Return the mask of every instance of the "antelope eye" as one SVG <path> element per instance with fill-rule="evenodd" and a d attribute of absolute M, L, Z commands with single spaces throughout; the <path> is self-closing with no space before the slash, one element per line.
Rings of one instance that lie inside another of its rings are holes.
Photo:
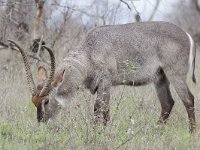
<path fill-rule="evenodd" d="M 49 100 L 45 100 L 44 104 L 47 105 L 49 102 Z"/>

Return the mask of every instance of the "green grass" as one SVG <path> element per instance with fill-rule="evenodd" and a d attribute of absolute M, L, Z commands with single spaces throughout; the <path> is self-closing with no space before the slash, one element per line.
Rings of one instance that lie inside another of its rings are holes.
<path fill-rule="evenodd" d="M 94 125 L 93 120 L 93 108 L 95 97 L 86 90 L 79 93 L 77 95 L 71 103 L 66 102 L 67 106 L 63 108 L 56 118 L 51 120 L 48 124 L 41 123 L 40 126 L 36 120 L 36 111 L 34 106 L 31 101 L 24 73 L 24 69 L 22 69 L 20 60 L 7 64 L 8 68 L 7 70 L 1 69 L 0 94 L 0 149 L 8 150 L 23 149 L 21 150 L 32 149 L 36 150 L 45 149 L 96 149 L 103 149 L 101 150 L 110 149 L 142 149 L 155 150 L 159 149 L 170 150 L 186 150 L 190 149 L 195 150 L 200 148 L 200 132 L 198 128 L 196 134 L 190 136 L 188 128 L 188 121 L 186 111 L 177 95 L 173 91 L 173 96 L 175 100 L 175 105 L 167 125 L 159 125 L 156 123 L 159 117 L 160 111 L 160 105 L 156 96 L 154 89 L 151 85 L 139 88 L 127 87 L 116 87 L 112 89 L 111 102 L 110 101 L 111 109 L 111 120 L 107 127 Z M 196 112 L 198 127 L 200 123 L 199 114 L 200 102 L 198 101 L 199 97 L 199 85 L 194 85 L 190 83 L 190 87 L 196 98 Z"/>

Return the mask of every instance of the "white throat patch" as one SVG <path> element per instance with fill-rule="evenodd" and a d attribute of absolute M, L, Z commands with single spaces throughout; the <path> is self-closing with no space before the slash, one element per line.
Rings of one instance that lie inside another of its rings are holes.
<path fill-rule="evenodd" d="M 55 97 L 55 98 L 62 107 L 65 107 L 65 101 L 64 97 L 58 96 Z"/>

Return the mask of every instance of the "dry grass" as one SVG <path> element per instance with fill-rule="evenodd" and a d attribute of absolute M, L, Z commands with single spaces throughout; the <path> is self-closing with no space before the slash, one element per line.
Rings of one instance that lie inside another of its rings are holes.
<path fill-rule="evenodd" d="M 137 88 L 129 87 L 116 87 L 112 89 L 111 104 L 111 121 L 107 127 L 98 126 L 94 126 L 93 121 L 93 107 L 95 96 L 91 96 L 87 90 L 79 92 L 72 102 L 65 107 L 57 117 L 47 124 L 38 124 L 36 120 L 36 111 L 31 101 L 25 78 L 24 71 L 20 57 L 14 59 L 7 63 L 5 55 L 10 52 L 0 51 L 1 64 L 0 83 L 0 140 L 0 149 L 74 149 L 131 149 L 148 149 L 152 150 L 163 149 L 179 149 L 181 150 L 188 149 L 192 150 L 199 149 L 200 145 L 200 132 L 198 128 L 195 135 L 190 136 L 188 129 L 188 121 L 186 111 L 177 95 L 173 91 L 173 96 L 175 100 L 175 106 L 173 109 L 170 119 L 166 125 L 157 125 L 156 122 L 160 113 L 160 105 L 156 96 L 155 91 L 152 85 Z M 200 72 L 200 67 L 197 62 L 196 74 L 197 78 L 197 83 L 195 86 L 189 78 L 188 80 L 190 88 L 195 96 L 195 102 L 197 121 L 198 126 L 200 126 L 200 97 L 199 92 L 200 84 L 200 80 L 199 76 Z"/>

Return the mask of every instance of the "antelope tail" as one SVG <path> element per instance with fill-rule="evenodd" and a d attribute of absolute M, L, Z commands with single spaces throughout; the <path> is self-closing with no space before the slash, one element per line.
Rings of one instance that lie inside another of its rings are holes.
<path fill-rule="evenodd" d="M 194 41 L 191 36 L 191 35 L 186 32 L 187 35 L 189 39 L 190 43 L 190 47 L 189 62 L 190 67 L 192 70 L 192 80 L 195 84 L 196 83 L 195 70 L 195 66 L 196 52 L 196 46 Z"/>

